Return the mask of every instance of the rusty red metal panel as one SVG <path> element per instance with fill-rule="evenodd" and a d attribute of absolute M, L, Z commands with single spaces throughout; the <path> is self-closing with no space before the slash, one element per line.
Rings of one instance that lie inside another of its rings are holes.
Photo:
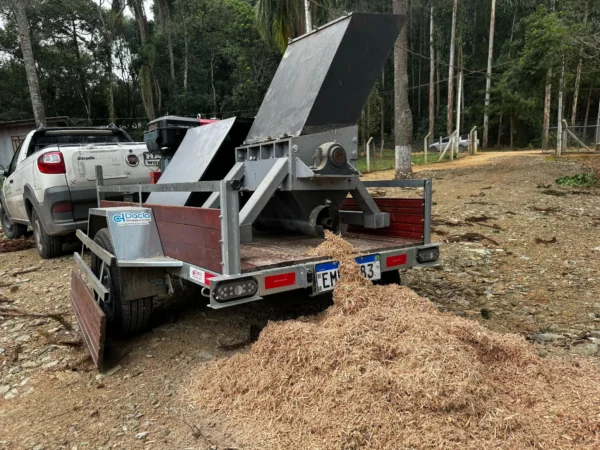
<path fill-rule="evenodd" d="M 370 235 L 375 234 L 383 236 L 404 238 L 422 240 L 424 232 L 423 227 L 424 223 L 424 203 L 422 199 L 375 198 L 374 200 L 382 212 L 390 213 L 390 226 L 386 228 L 374 230 L 367 229 L 359 226 L 350 226 L 348 230 L 355 233 L 361 233 Z M 359 209 L 355 199 L 346 199 L 342 207 L 343 210 L 358 211 Z"/>
<path fill-rule="evenodd" d="M 216 209 L 212 209 L 188 207 L 183 207 L 156 205 L 147 204 L 146 207 L 152 208 L 156 220 L 189 225 L 217 230 L 221 230 L 220 210 Z"/>
<path fill-rule="evenodd" d="M 158 230 L 163 249 L 165 255 L 214 272 L 221 273 L 222 269 L 222 254 L 220 241 L 221 237 L 220 230 L 217 230 L 170 222 L 157 221 Z"/>
<path fill-rule="evenodd" d="M 72 307 L 81 330 L 82 335 L 94 362 L 99 369 L 102 370 L 106 335 L 106 317 L 97 302 L 96 302 L 92 293 L 83 280 L 80 274 L 76 270 L 72 270 L 70 298 Z"/>

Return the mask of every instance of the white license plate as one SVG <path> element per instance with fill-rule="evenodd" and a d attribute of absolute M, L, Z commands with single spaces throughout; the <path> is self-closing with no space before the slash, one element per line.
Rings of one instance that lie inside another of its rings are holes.
<path fill-rule="evenodd" d="M 317 292 L 325 292 L 333 290 L 340 277 L 339 270 L 339 262 L 331 262 L 316 265 L 315 268 Z M 357 262 L 360 266 L 361 273 L 368 279 L 372 281 L 381 280 L 380 255 L 370 255 L 356 258 Z"/>

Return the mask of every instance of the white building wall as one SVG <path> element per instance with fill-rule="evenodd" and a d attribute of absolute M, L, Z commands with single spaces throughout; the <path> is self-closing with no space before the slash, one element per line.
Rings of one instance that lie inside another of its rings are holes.
<path fill-rule="evenodd" d="M 35 125 L 22 126 L 8 126 L 0 127 L 0 164 L 6 168 L 7 168 L 11 161 L 14 153 L 13 144 L 13 137 L 17 137 L 22 138 L 35 128 Z"/>

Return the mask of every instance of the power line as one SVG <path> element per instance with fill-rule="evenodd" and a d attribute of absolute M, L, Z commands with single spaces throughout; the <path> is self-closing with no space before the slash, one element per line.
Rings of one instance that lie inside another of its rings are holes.
<path fill-rule="evenodd" d="M 486 73 L 487 69 L 476 70 L 476 71 L 459 67 L 457 66 L 452 66 L 457 70 L 462 70 L 467 73 L 471 74 Z M 429 61 L 431 61 L 431 58 L 427 56 L 421 54 L 407 49 L 407 53 L 408 52 L 416 56 L 420 57 Z M 519 61 L 519 59 L 512 59 L 514 60 L 507 61 L 496 65 L 491 68 L 494 68 L 509 64 Z M 435 63 L 441 64 L 447 67 L 450 67 L 450 65 L 440 60 L 434 60 Z"/>

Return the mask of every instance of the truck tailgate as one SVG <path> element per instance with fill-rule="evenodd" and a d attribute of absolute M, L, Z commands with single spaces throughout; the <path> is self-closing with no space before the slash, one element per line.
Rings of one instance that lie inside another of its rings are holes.
<path fill-rule="evenodd" d="M 65 147 L 60 148 L 65 160 L 67 172 L 67 179 L 70 189 L 95 189 L 96 177 L 94 168 L 98 165 L 102 166 L 105 184 L 132 184 L 149 182 L 150 169 L 144 165 L 144 154 L 146 150 L 145 144 L 128 144 L 92 145 L 89 146 Z M 133 166 L 127 163 L 127 157 L 131 153 L 138 157 L 138 164 Z"/>
<path fill-rule="evenodd" d="M 86 220 L 89 208 L 97 206 L 95 166 L 102 166 L 105 185 L 127 184 L 150 183 L 150 168 L 144 165 L 144 154 L 147 150 L 145 144 L 137 143 L 124 143 L 120 144 L 98 144 L 82 146 L 60 146 L 65 161 L 67 182 L 71 196 L 74 220 Z M 127 157 L 132 154 L 138 156 L 137 164 L 132 165 L 127 162 Z"/>

